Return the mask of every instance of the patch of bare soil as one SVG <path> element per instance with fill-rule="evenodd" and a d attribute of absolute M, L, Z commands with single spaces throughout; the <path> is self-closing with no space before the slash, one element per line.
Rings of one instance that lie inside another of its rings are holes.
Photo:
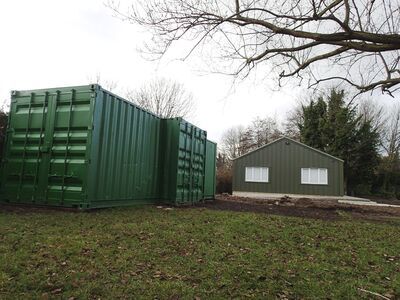
<path fill-rule="evenodd" d="M 82 212 L 78 210 L 73 208 L 56 207 L 52 206 L 40 206 L 36 205 L 18 204 L 12 204 L 0 203 L 0 212 L 8 212 L 20 214 L 41 213 L 49 213 L 53 214 L 59 212 Z"/>
<path fill-rule="evenodd" d="M 341 212 L 345 212 L 348 216 L 359 219 L 364 219 L 382 221 L 387 221 L 391 219 L 400 217 L 400 208 L 392 207 L 365 206 L 339 203 L 335 200 L 318 199 L 302 198 L 296 199 L 288 197 L 283 197 L 280 199 L 257 199 L 241 197 L 237 197 L 229 195 L 218 195 L 214 201 L 202 204 L 203 207 L 216 210 L 224 210 L 246 212 L 255 212 L 279 215 L 320 219 L 329 220 L 335 220 L 343 218 Z"/>

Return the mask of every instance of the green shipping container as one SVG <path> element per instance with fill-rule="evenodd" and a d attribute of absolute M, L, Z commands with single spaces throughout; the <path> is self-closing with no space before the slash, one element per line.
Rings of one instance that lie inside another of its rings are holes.
<path fill-rule="evenodd" d="M 214 199 L 215 197 L 216 185 L 216 164 L 217 148 L 217 144 L 211 141 L 207 140 L 206 145 L 206 152 L 205 173 L 205 177 L 204 198 L 207 199 Z"/>
<path fill-rule="evenodd" d="M 11 108 L 5 150 L 2 164 L 1 195 L 2 200 L 7 202 L 82 208 L 81 209 L 139 204 L 158 203 L 167 200 L 171 204 L 192 203 L 203 199 L 204 156 L 206 132 L 180 119 L 162 119 L 119 97 L 103 89 L 98 85 L 12 92 Z M 188 185 L 186 174 L 190 174 L 191 179 Z M 163 136 L 165 128 L 170 137 Z M 164 184 L 166 179 L 175 185 Z"/>

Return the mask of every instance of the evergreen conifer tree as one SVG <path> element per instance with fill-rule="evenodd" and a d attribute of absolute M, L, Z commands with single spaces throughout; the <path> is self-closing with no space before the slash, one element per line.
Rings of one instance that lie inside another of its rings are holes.
<path fill-rule="evenodd" d="M 325 98 L 320 96 L 316 102 L 312 100 L 307 105 L 302 106 L 302 122 L 299 126 L 301 141 L 310 146 L 321 150 L 344 160 L 344 175 L 346 189 L 348 194 L 360 193 L 364 194 L 370 192 L 372 182 L 378 162 L 378 154 L 379 134 L 372 125 L 372 120 L 368 120 L 357 114 L 356 107 L 346 103 L 345 98 L 345 93 L 343 90 L 331 89 L 329 95 Z"/>

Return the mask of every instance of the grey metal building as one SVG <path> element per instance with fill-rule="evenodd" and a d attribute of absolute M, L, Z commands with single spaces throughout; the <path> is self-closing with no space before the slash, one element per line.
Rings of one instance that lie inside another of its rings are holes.
<path fill-rule="evenodd" d="M 234 195 L 248 196 L 255 195 L 262 195 L 262 193 L 294 194 L 309 195 L 334 196 L 344 196 L 343 160 L 286 137 L 283 137 L 255 150 L 235 159 L 233 163 L 233 191 Z"/>

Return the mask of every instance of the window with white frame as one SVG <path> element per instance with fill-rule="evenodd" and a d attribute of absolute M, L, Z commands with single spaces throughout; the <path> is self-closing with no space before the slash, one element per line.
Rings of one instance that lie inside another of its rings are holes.
<path fill-rule="evenodd" d="M 325 168 L 301 168 L 301 183 L 304 184 L 316 184 L 327 185 L 328 183 L 328 170 Z"/>
<path fill-rule="evenodd" d="M 266 167 L 246 167 L 245 170 L 245 181 L 248 182 L 268 182 L 269 180 L 269 169 Z"/>

